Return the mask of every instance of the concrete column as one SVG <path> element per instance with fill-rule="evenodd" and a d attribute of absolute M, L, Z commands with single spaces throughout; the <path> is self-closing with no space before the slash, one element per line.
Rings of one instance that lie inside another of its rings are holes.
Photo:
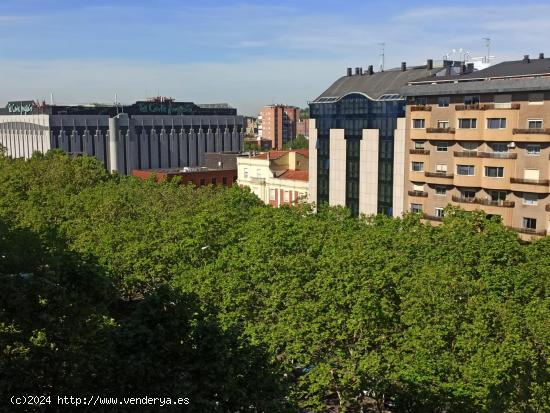
<path fill-rule="evenodd" d="M 359 212 L 368 215 L 377 214 L 378 204 L 378 169 L 379 147 L 379 129 L 363 129 L 362 138 L 360 145 L 360 165 L 359 188 Z"/>
<path fill-rule="evenodd" d="M 118 163 L 119 141 L 118 137 L 119 135 L 119 121 L 118 117 L 109 118 L 109 166 L 108 170 L 112 172 L 119 172 Z"/>
<path fill-rule="evenodd" d="M 339 205 L 346 206 L 346 141 L 344 137 L 344 129 L 331 129 L 329 134 L 330 144 L 329 157 L 330 161 L 329 178 L 329 204 L 333 206 Z"/>
<path fill-rule="evenodd" d="M 406 118 L 397 118 L 397 126 L 394 133 L 394 158 L 393 181 L 393 216 L 398 217 L 402 215 L 404 210 L 405 192 L 405 164 L 406 130 Z"/>
<path fill-rule="evenodd" d="M 309 138 L 309 171 L 308 194 L 308 203 L 317 203 L 317 130 L 315 124 L 315 119 L 309 119 L 309 129 L 310 133 Z"/>

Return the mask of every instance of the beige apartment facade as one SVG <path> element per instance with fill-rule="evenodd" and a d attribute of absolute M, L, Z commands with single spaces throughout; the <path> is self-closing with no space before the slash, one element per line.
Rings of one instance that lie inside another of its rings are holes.
<path fill-rule="evenodd" d="M 422 212 L 426 221 L 441 222 L 446 205 L 455 205 L 466 210 L 480 209 L 489 215 L 498 215 L 506 226 L 515 230 L 525 239 L 546 235 L 550 228 L 550 68 L 550 60 L 541 55 L 538 59 L 525 58 L 519 61 L 505 62 L 481 71 L 411 82 L 404 90 L 409 97 L 406 111 L 405 182 L 404 210 Z"/>
<path fill-rule="evenodd" d="M 237 157 L 237 181 L 239 185 L 249 187 L 254 194 L 264 203 L 277 207 L 284 205 L 294 205 L 300 202 L 307 201 L 308 193 L 308 150 L 290 150 L 288 151 L 277 151 L 265 152 L 254 155 L 250 154 Z"/>

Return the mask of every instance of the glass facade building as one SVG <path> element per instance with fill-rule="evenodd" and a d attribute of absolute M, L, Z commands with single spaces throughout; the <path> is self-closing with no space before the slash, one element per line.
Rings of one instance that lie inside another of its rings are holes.
<path fill-rule="evenodd" d="M 405 99 L 398 94 L 385 94 L 376 99 L 372 99 L 362 93 L 355 93 L 351 92 L 340 98 L 330 98 L 322 97 L 310 103 L 310 117 L 315 120 L 317 132 L 317 204 L 329 202 L 330 138 L 330 129 L 343 129 L 346 142 L 346 170 L 345 189 L 345 203 L 355 217 L 359 215 L 360 143 L 363 138 L 363 129 L 377 129 L 379 134 L 377 212 L 392 216 L 392 210 L 394 146 L 394 132 L 397 126 L 397 119 L 405 116 Z"/>

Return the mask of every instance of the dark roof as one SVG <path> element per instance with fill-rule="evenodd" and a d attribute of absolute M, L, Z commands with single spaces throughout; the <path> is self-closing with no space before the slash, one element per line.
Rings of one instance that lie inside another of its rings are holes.
<path fill-rule="evenodd" d="M 335 82 L 322 94 L 314 101 L 317 101 L 322 98 L 340 98 L 348 94 L 356 92 L 364 94 L 373 99 L 377 99 L 386 94 L 399 94 L 401 87 L 412 81 L 423 78 L 442 69 L 436 68 L 428 71 L 426 66 L 409 67 L 404 72 L 399 68 L 387 70 L 382 72 L 376 72 L 371 75 L 364 73 L 360 75 L 343 76 Z"/>
<path fill-rule="evenodd" d="M 530 59 L 528 62 L 523 60 L 507 61 L 499 63 L 484 69 L 461 75 L 457 75 L 436 77 L 430 76 L 415 80 L 409 82 L 437 82 L 453 80 L 472 80 L 479 79 L 481 80 L 493 78 L 511 77 L 535 75 L 550 74 L 550 58 L 542 59 Z"/>

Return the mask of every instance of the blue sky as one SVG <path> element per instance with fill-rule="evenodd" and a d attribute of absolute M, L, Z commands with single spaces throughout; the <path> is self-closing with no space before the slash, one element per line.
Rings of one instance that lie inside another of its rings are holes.
<path fill-rule="evenodd" d="M 498 60 L 516 59 L 527 53 L 534 55 L 543 50 L 550 35 L 550 4 L 546 1 L 437 1 L 339 1 L 270 1 L 102 0 L 1 0 L 0 5 L 0 106 L 9 100 L 43 98 L 53 93 L 57 103 L 112 102 L 116 91 L 121 101 L 131 102 L 156 93 L 194 102 L 227 102 L 237 107 L 240 113 L 253 114 L 264 104 L 279 102 L 303 106 L 322 92 L 350 66 L 379 65 L 380 41 L 385 43 L 386 67 L 398 66 L 403 59 L 411 65 L 423 63 L 427 58 L 439 59 L 453 49 L 462 48 L 477 57 L 486 53 L 482 37 L 492 38 L 492 52 Z"/>

